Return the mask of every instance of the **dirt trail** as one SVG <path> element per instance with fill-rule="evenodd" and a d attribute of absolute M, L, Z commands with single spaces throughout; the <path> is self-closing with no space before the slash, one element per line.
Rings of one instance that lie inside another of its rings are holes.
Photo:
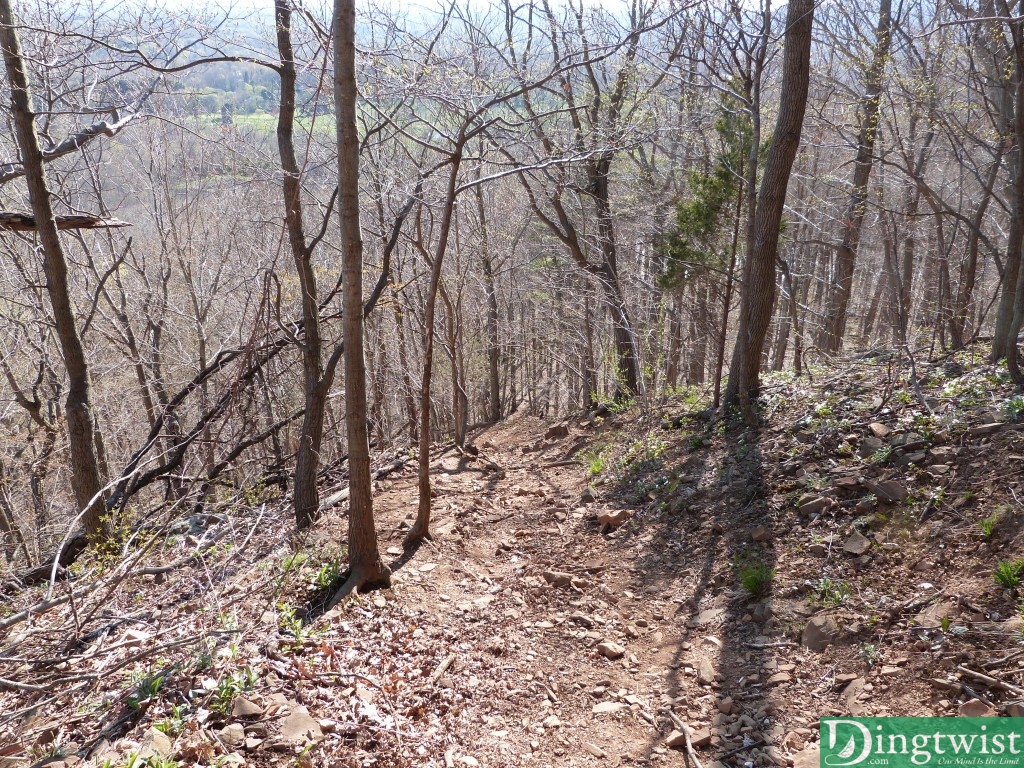
<path fill-rule="evenodd" d="M 781 669 L 769 649 L 738 648 L 761 632 L 748 616 L 739 635 L 728 626 L 736 619 L 724 590 L 714 588 L 714 540 L 704 549 L 647 533 L 641 507 L 629 525 L 603 535 L 595 519 L 597 511 L 620 506 L 599 498 L 584 507 L 579 500 L 586 484 L 582 465 L 558 465 L 589 437 L 574 428 L 570 436 L 543 441 L 545 425 L 531 418 L 497 426 L 474 436 L 474 443 L 502 469 L 488 469 L 486 459 L 447 454 L 435 463 L 435 540 L 421 548 L 410 561 L 397 561 L 394 592 L 376 599 L 400 607 L 418 606 L 424 629 L 449 641 L 439 655 L 456 657 L 436 684 L 464 696 L 465 708 L 448 754 L 449 761 L 465 756 L 489 765 L 535 764 L 565 766 L 653 761 L 683 765 L 682 751 L 666 746 L 666 738 L 681 720 L 691 725 L 704 758 L 713 753 L 707 728 L 714 718 L 738 725 L 730 750 L 759 742 L 772 709 L 763 685 L 745 689 L 743 684 Z M 402 477 L 387 483 L 375 502 L 389 554 L 398 555 L 404 520 L 411 520 L 416 502 L 414 477 Z M 741 681 L 733 697 L 719 691 L 721 679 Z M 780 744 L 785 733 L 777 725 L 768 737 Z"/>

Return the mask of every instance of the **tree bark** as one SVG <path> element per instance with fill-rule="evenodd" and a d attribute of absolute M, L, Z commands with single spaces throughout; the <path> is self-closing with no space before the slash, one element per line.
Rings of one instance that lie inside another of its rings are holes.
<path fill-rule="evenodd" d="M 348 551 L 350 571 L 348 579 L 331 601 L 332 605 L 354 591 L 379 585 L 390 586 L 390 571 L 384 564 L 379 553 L 373 510 L 367 418 L 367 395 L 363 343 L 362 267 L 363 261 L 359 203 L 359 139 L 356 126 L 355 31 L 355 0 L 336 0 L 334 21 L 335 61 L 334 81 L 338 146 L 338 199 L 341 235 L 343 285 L 342 289 L 346 428 L 348 441 L 350 482 Z"/>
<path fill-rule="evenodd" d="M 834 275 L 828 303 L 831 313 L 820 345 L 824 351 L 834 354 L 840 351 L 846 327 L 849 304 L 852 293 L 854 267 L 867 206 L 868 187 L 873 162 L 874 146 L 878 129 L 882 82 L 890 47 L 892 19 L 891 14 L 891 0 L 880 0 L 879 14 L 874 55 L 866 74 L 865 92 L 860 104 L 862 119 L 859 133 L 851 197 L 844 224 L 843 238 L 837 250 Z"/>
<path fill-rule="evenodd" d="M 799 147 L 809 83 L 811 35 L 815 0 L 791 0 L 787 12 L 780 110 L 766 160 L 745 267 L 738 332 L 724 402 L 725 407 L 740 405 L 747 423 L 755 427 L 758 419 L 751 403 L 759 390 L 759 378 L 764 344 L 774 305 L 776 283 L 775 274 L 781 222 L 790 173 Z"/>
<path fill-rule="evenodd" d="M 294 499 L 296 526 L 300 531 L 310 527 L 315 520 L 319 507 L 317 479 L 327 393 L 323 380 L 322 345 L 316 279 L 304 230 L 301 199 L 301 172 L 296 159 L 294 147 L 294 122 L 296 103 L 296 73 L 291 34 L 291 13 L 290 0 L 274 0 L 281 89 L 277 130 L 277 139 L 282 171 L 282 186 L 285 208 L 285 222 L 290 249 L 300 286 L 303 327 L 302 353 L 304 396 L 304 415 L 297 448 L 294 476 Z"/>
<path fill-rule="evenodd" d="M 109 522 L 106 518 L 102 480 L 95 450 L 96 426 L 91 402 L 89 373 L 70 295 L 66 260 L 53 209 L 41 147 L 35 126 L 30 87 L 10 0 L 0 0 L 0 40 L 11 89 L 12 114 L 21 151 L 26 182 L 40 240 L 47 294 L 52 308 L 54 324 L 68 377 L 69 388 L 65 408 L 69 441 L 73 491 L 90 543 L 102 546 L 109 538 Z"/>

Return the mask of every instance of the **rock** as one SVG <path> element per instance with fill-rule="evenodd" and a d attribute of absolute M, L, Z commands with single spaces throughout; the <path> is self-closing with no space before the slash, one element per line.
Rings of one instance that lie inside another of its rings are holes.
<path fill-rule="evenodd" d="M 614 660 L 622 657 L 625 653 L 625 648 L 618 644 L 610 640 L 606 640 L 598 644 L 597 649 L 599 654 L 609 659 Z"/>
<path fill-rule="evenodd" d="M 578 611 L 572 614 L 568 619 L 572 622 L 587 629 L 590 629 L 594 627 L 595 623 L 592 618 Z"/>
<path fill-rule="evenodd" d="M 478 760 L 471 756 L 466 755 L 459 758 L 459 762 L 468 767 L 469 768 L 478 768 L 480 764 Z"/>
<path fill-rule="evenodd" d="M 310 716 L 308 710 L 304 707 L 295 707 L 280 723 L 280 731 L 282 739 L 291 744 L 303 746 L 323 740 L 324 736 L 319 724 Z"/>
<path fill-rule="evenodd" d="M 543 572 L 543 577 L 551 586 L 561 588 L 570 586 L 573 578 L 571 574 L 561 572 L 549 571 Z"/>
<path fill-rule="evenodd" d="M 797 501 L 798 510 L 801 515 L 810 515 L 824 510 L 830 505 L 830 500 L 825 497 L 810 494 L 806 494 Z"/>
<path fill-rule="evenodd" d="M 544 438 L 546 440 L 554 440 L 563 438 L 569 435 L 569 427 L 565 424 L 556 424 L 548 428 L 545 433 Z"/>
<path fill-rule="evenodd" d="M 593 706 L 592 711 L 593 714 L 613 714 L 623 710 L 624 709 L 628 709 L 629 705 L 621 702 L 605 701 Z"/>
<path fill-rule="evenodd" d="M 712 608 L 703 610 L 694 618 L 687 622 L 687 627 L 698 627 L 708 625 L 718 621 L 724 617 L 726 612 L 724 608 Z"/>
<path fill-rule="evenodd" d="M 712 734 L 708 728 L 699 728 L 697 729 L 691 729 L 691 744 L 695 747 L 701 747 L 710 745 L 712 740 Z"/>
<path fill-rule="evenodd" d="M 857 677 L 848 683 L 841 694 L 846 704 L 847 710 L 851 716 L 857 717 L 864 714 L 864 707 L 858 700 L 859 694 L 863 691 L 867 681 L 861 677 Z"/>
<path fill-rule="evenodd" d="M 129 629 L 125 632 L 123 642 L 126 647 L 137 647 L 148 641 L 152 638 L 152 634 L 138 629 Z"/>
<path fill-rule="evenodd" d="M 801 643 L 813 651 L 822 651 L 832 643 L 839 634 L 839 630 L 834 619 L 830 616 L 814 616 L 807 624 L 802 632 Z"/>
<path fill-rule="evenodd" d="M 584 505 L 595 502 L 597 498 L 595 490 L 591 486 L 587 486 L 580 495 L 580 503 Z"/>
<path fill-rule="evenodd" d="M 617 509 L 615 510 L 609 510 L 599 513 L 597 520 L 599 525 L 611 528 L 616 529 L 625 523 L 633 516 L 633 511 L 626 509 Z"/>
<path fill-rule="evenodd" d="M 545 729 L 551 729 L 560 728 L 562 724 L 558 717 L 552 714 L 545 718 L 542 723 Z"/>
<path fill-rule="evenodd" d="M 871 546 L 871 542 L 858 531 L 855 530 L 848 538 L 844 544 L 843 548 L 844 552 L 854 555 L 862 555 L 870 550 Z"/>
<path fill-rule="evenodd" d="M 265 710 L 260 706 L 249 700 L 241 696 L 236 696 L 232 703 L 231 716 L 235 718 L 253 718 L 262 716 Z"/>
<path fill-rule="evenodd" d="M 887 426 L 879 422 L 874 422 L 868 425 L 869 430 L 870 430 L 875 438 L 883 439 L 888 437 L 892 430 Z"/>
<path fill-rule="evenodd" d="M 969 428 L 969 433 L 971 437 L 978 437 L 991 434 L 1001 429 L 1004 425 L 1002 423 L 995 422 L 991 423 L 983 424 Z"/>
<path fill-rule="evenodd" d="M 144 758 L 156 756 L 161 757 L 168 757 L 173 750 L 173 742 L 166 734 L 154 728 L 149 728 L 144 732 L 141 743 L 139 752 L 139 756 Z"/>
<path fill-rule="evenodd" d="M 820 748 L 816 745 L 804 749 L 793 757 L 793 768 L 819 768 L 820 760 Z"/>
<path fill-rule="evenodd" d="M 883 440 L 872 436 L 864 439 L 861 443 L 858 449 L 858 454 L 861 458 L 868 459 L 872 457 L 877 451 L 883 448 L 885 444 Z"/>
<path fill-rule="evenodd" d="M 809 545 L 808 550 L 809 554 L 816 557 L 826 557 L 828 553 L 828 549 L 825 544 L 817 543 Z"/>
<path fill-rule="evenodd" d="M 930 605 L 918 613 L 915 617 L 914 622 L 921 627 L 931 629 L 941 627 L 944 619 L 948 618 L 952 619 L 958 616 L 960 612 L 957 605 L 950 601 L 943 601 Z"/>
<path fill-rule="evenodd" d="M 998 715 L 993 709 L 983 702 L 977 699 L 972 699 L 958 706 L 958 715 L 965 717 L 994 717 Z"/>
<path fill-rule="evenodd" d="M 1006 706 L 1006 714 L 1010 717 L 1024 717 L 1024 707 L 1020 704 L 1012 703 Z"/>
<path fill-rule="evenodd" d="M 226 726 L 216 733 L 218 737 L 227 747 L 234 747 L 243 745 L 245 741 L 245 731 L 243 726 L 239 723 L 233 723 Z"/>
<path fill-rule="evenodd" d="M 867 488 L 880 499 L 890 503 L 901 503 L 909 497 L 909 492 L 905 486 L 898 482 L 893 480 L 887 480 L 876 483 L 872 482 L 867 483 Z"/>
<path fill-rule="evenodd" d="M 710 660 L 702 657 L 698 663 L 697 668 L 697 677 L 699 685 L 712 685 L 715 681 L 715 670 Z"/>
<path fill-rule="evenodd" d="M 769 677 L 766 681 L 766 684 L 771 685 L 779 684 L 785 682 L 789 682 L 792 680 L 792 676 L 787 672 L 777 672 Z"/>
<path fill-rule="evenodd" d="M 717 705 L 718 711 L 724 714 L 729 714 L 734 709 L 734 701 L 731 697 L 727 697 L 718 701 Z"/>
<path fill-rule="evenodd" d="M 764 748 L 763 752 L 777 768 L 786 768 L 789 764 L 789 760 L 778 747 L 773 746 L 769 746 Z"/>
<path fill-rule="evenodd" d="M 666 739 L 666 746 L 670 747 L 670 748 L 685 747 L 686 743 L 685 735 L 682 731 L 676 730 L 672 730 L 668 735 Z"/>
<path fill-rule="evenodd" d="M 756 542 L 765 542 L 770 541 L 773 537 L 773 533 L 771 529 L 765 526 L 759 526 L 752 529 L 751 536 L 752 540 Z"/>
<path fill-rule="evenodd" d="M 244 746 L 245 751 L 254 751 L 258 750 L 263 743 L 263 739 L 251 737 L 245 739 Z"/>
<path fill-rule="evenodd" d="M 590 742 L 583 742 L 582 746 L 585 751 L 592 756 L 600 758 L 606 757 L 607 753 L 602 748 L 595 744 Z"/>

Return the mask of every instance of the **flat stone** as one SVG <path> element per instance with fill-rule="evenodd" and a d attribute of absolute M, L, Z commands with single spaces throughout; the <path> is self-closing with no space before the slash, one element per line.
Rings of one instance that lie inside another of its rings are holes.
<path fill-rule="evenodd" d="M 550 715 L 542 721 L 542 724 L 545 729 L 551 729 L 560 728 L 562 724 L 559 718 L 555 715 Z"/>
<path fill-rule="evenodd" d="M 563 424 L 556 424 L 547 429 L 544 436 L 545 440 L 553 440 L 563 438 L 569 435 L 569 429 L 567 425 Z"/>
<path fill-rule="evenodd" d="M 830 501 L 827 497 L 817 496 L 806 494 L 798 501 L 798 510 L 801 515 L 810 515 L 824 510 L 829 506 Z"/>
<path fill-rule="evenodd" d="M 245 730 L 241 723 L 231 723 L 216 733 L 218 737 L 226 746 L 233 747 L 244 745 L 245 740 Z"/>
<path fill-rule="evenodd" d="M 969 432 L 970 436 L 977 437 L 988 435 L 1000 430 L 1004 426 L 1002 423 L 995 422 L 991 423 L 983 424 L 969 428 Z"/>
<path fill-rule="evenodd" d="M 698 683 L 702 685 L 712 685 L 715 681 L 715 669 L 710 660 L 706 658 L 702 657 L 698 663 L 697 668 L 697 675 Z"/>
<path fill-rule="evenodd" d="M 625 648 L 617 643 L 609 640 L 606 640 L 598 644 L 597 649 L 598 653 L 603 656 L 612 660 L 620 658 L 625 655 Z"/>
<path fill-rule="evenodd" d="M 235 718 L 253 718 L 262 716 L 265 710 L 257 704 L 241 696 L 236 696 L 232 703 L 231 715 Z"/>
<path fill-rule="evenodd" d="M 773 537 L 773 533 L 771 529 L 765 526 L 757 526 L 751 532 L 751 537 L 754 542 L 765 542 L 770 541 Z"/>
<path fill-rule="evenodd" d="M 591 742 L 583 742 L 582 746 L 585 751 L 592 756 L 600 758 L 606 757 L 607 753 L 599 746 Z"/>
<path fill-rule="evenodd" d="M 606 701 L 596 704 L 592 709 L 592 714 L 613 714 L 623 710 L 624 709 L 628 709 L 629 705 L 621 702 Z"/>
<path fill-rule="evenodd" d="M 867 681 L 861 677 L 857 677 L 847 684 L 842 693 L 849 714 L 856 717 L 864 714 L 865 708 L 858 699 L 859 696 L 863 691 Z"/>
<path fill-rule="evenodd" d="M 977 699 L 972 699 L 958 706 L 958 715 L 965 717 L 994 717 L 997 715 L 996 711 L 983 702 Z"/>
<path fill-rule="evenodd" d="M 139 753 L 140 757 L 150 757 L 154 756 L 165 757 L 169 756 L 173 749 L 173 742 L 166 734 L 154 728 L 149 728 L 144 733 L 142 739 Z"/>
<path fill-rule="evenodd" d="M 868 425 L 869 430 L 871 431 L 874 437 L 881 439 L 887 438 L 892 430 L 887 426 L 879 422 L 874 422 Z"/>
<path fill-rule="evenodd" d="M 632 510 L 624 509 L 605 510 L 598 514 L 597 520 L 599 525 L 611 528 L 616 529 L 628 521 L 633 515 Z"/>
<path fill-rule="evenodd" d="M 820 749 L 816 744 L 815 746 L 806 748 L 793 756 L 793 768 L 819 768 L 820 760 Z"/>
<path fill-rule="evenodd" d="M 882 500 L 891 503 L 901 503 L 909 497 L 909 492 L 905 486 L 898 482 L 893 480 L 888 480 L 875 483 L 870 481 L 867 485 L 869 490 Z"/>
<path fill-rule="evenodd" d="M 765 682 L 769 685 L 773 685 L 792 681 L 792 676 L 787 672 L 777 672 L 769 677 Z"/>
<path fill-rule="evenodd" d="M 871 541 L 864 536 L 859 532 L 855 530 L 847 539 L 843 547 L 844 552 L 854 555 L 862 555 L 870 550 L 871 546 Z"/>
<path fill-rule="evenodd" d="M 697 729 L 691 729 L 691 742 L 694 747 L 702 747 L 710 745 L 712 741 L 712 734 L 708 728 L 699 728 Z"/>
<path fill-rule="evenodd" d="M 687 626 L 692 627 L 698 627 L 708 625 L 718 621 L 724 617 L 726 612 L 724 608 L 712 608 L 703 610 L 694 618 L 687 622 Z"/>
<path fill-rule="evenodd" d="M 944 619 L 957 617 L 960 612 L 956 604 L 950 601 L 942 601 L 928 606 L 916 615 L 914 621 L 916 624 L 924 628 L 936 628 L 941 627 Z"/>
<path fill-rule="evenodd" d="M 290 743 L 303 746 L 323 740 L 324 736 L 319 723 L 311 717 L 308 711 L 305 707 L 300 706 L 293 709 L 280 723 L 280 731 L 282 739 Z"/>
<path fill-rule="evenodd" d="M 806 625 L 801 638 L 801 643 L 810 649 L 816 651 L 822 651 L 832 643 L 839 634 L 839 629 L 834 619 L 830 616 L 815 616 Z"/>
<path fill-rule="evenodd" d="M 551 586 L 558 587 L 566 587 L 570 586 L 573 578 L 571 574 L 562 572 L 547 571 L 543 573 L 543 577 Z"/>
<path fill-rule="evenodd" d="M 591 486 L 587 486 L 581 494 L 580 503 L 584 505 L 595 502 L 597 497 L 596 492 Z"/>
<path fill-rule="evenodd" d="M 867 459 L 872 457 L 878 450 L 882 449 L 885 445 L 884 441 L 876 437 L 872 436 L 864 439 L 861 443 L 858 449 L 858 455 L 862 458 Z"/>
<path fill-rule="evenodd" d="M 686 743 L 686 738 L 684 733 L 679 730 L 672 730 L 667 736 L 665 744 L 671 748 L 684 747 Z"/>

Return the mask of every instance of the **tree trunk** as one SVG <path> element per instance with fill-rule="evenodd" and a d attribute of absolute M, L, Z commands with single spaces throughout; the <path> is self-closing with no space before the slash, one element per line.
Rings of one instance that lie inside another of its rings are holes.
<path fill-rule="evenodd" d="M 294 478 L 294 504 L 297 529 L 303 530 L 311 526 L 315 520 L 319 509 L 317 478 L 327 392 L 323 384 L 322 345 L 316 279 L 303 227 L 301 196 L 300 170 L 295 156 L 293 135 L 296 100 L 296 72 L 292 45 L 290 0 L 275 0 L 275 15 L 280 67 L 281 90 L 277 128 L 277 139 L 282 171 L 282 186 L 285 208 L 285 221 L 289 244 L 300 287 L 304 337 L 301 348 L 303 367 L 304 415 L 297 448 Z"/>
<path fill-rule="evenodd" d="M 767 156 L 754 220 L 753 237 L 748 246 L 738 330 L 724 403 L 726 407 L 740 405 L 747 423 L 754 427 L 758 421 L 751 400 L 758 395 L 760 369 L 765 339 L 774 305 L 776 261 L 782 216 L 791 169 L 799 147 L 808 92 L 814 0 L 791 0 L 787 12 L 780 110 Z"/>
<path fill-rule="evenodd" d="M 832 355 L 840 351 L 846 327 L 849 304 L 852 293 L 854 267 L 867 205 L 868 187 L 873 161 L 874 146 L 878 127 L 882 79 L 889 53 L 891 37 L 891 0 L 880 0 L 879 14 L 874 55 L 866 76 L 866 89 L 860 104 L 862 119 L 859 133 L 851 197 L 844 223 L 843 238 L 837 250 L 834 276 L 828 304 L 831 310 L 820 347 Z"/>
<path fill-rule="evenodd" d="M 418 460 L 418 503 L 417 516 L 414 524 L 404 539 L 404 546 L 411 547 L 431 537 L 430 528 L 431 509 L 429 468 L 431 396 L 431 383 L 435 326 L 436 303 L 444 258 L 447 248 L 457 191 L 457 181 L 465 144 L 465 137 L 460 135 L 453 150 L 444 205 L 438 237 L 431 263 L 431 274 L 424 312 L 424 332 L 423 369 L 420 394 L 420 414 Z"/>
<path fill-rule="evenodd" d="M 348 547 L 350 576 L 330 603 L 334 604 L 353 591 L 378 585 L 390 585 L 390 571 L 384 564 L 379 553 L 373 512 L 369 446 L 367 426 L 367 398 L 363 343 L 362 267 L 363 263 L 359 213 L 359 139 L 356 126 L 355 35 L 355 0 L 336 0 L 334 10 L 335 66 L 334 79 L 338 149 L 338 199 L 341 235 L 343 284 L 342 288 L 346 427 L 349 457 L 349 538 Z"/>
<path fill-rule="evenodd" d="M 95 450 L 97 429 L 91 404 L 89 372 L 69 291 L 66 259 L 56 224 L 41 148 L 35 126 L 30 88 L 10 0 L 0 0 L 0 40 L 11 89 L 12 114 L 20 147 L 26 182 L 40 240 L 47 294 L 52 308 L 54 324 L 68 377 L 68 394 L 65 406 L 70 452 L 72 489 L 91 545 L 103 545 L 109 538 L 109 522 L 106 518 L 101 476 Z"/>
<path fill-rule="evenodd" d="M 487 225 L 482 186 L 478 184 L 474 189 L 481 232 L 481 258 L 487 307 L 486 312 L 486 321 L 488 376 L 487 400 L 488 404 L 487 421 L 496 422 L 502 418 L 501 399 L 500 393 L 501 383 L 500 377 L 499 315 L 496 286 L 488 236 Z"/>

